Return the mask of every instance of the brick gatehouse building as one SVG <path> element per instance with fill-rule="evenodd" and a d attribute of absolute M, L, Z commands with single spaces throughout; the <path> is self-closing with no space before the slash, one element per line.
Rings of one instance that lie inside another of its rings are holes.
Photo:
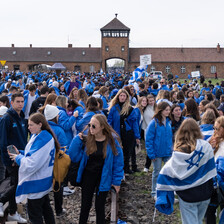
<path fill-rule="evenodd" d="M 101 33 L 101 48 L 95 48 L 90 45 L 86 48 L 82 47 L 73 47 L 71 43 L 65 48 L 58 47 L 52 48 L 33 47 L 31 43 L 29 47 L 16 47 L 13 43 L 11 47 L 0 47 L 0 60 L 5 60 L 9 70 L 32 71 L 37 65 L 44 64 L 52 65 L 55 63 L 60 62 L 70 71 L 92 72 L 94 71 L 98 72 L 102 68 L 105 72 L 107 69 L 107 60 L 112 59 L 123 59 L 123 72 L 132 72 L 140 63 L 140 55 L 152 54 L 152 64 L 148 67 L 148 71 L 161 71 L 165 74 L 172 73 L 180 77 L 185 78 L 192 71 L 198 70 L 206 77 L 214 77 L 216 71 L 219 77 L 224 77 L 224 53 L 219 44 L 213 48 L 147 48 L 129 48 L 129 39 L 130 29 L 117 19 L 117 14 L 114 19 L 106 25 L 100 29 Z"/>

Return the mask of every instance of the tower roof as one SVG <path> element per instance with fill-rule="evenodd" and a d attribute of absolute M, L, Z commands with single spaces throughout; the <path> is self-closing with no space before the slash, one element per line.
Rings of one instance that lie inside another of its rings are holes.
<path fill-rule="evenodd" d="M 103 31 L 112 30 L 116 30 L 131 31 L 129 30 L 131 29 L 126 26 L 121 22 L 117 19 L 117 15 L 116 13 L 116 17 L 106 25 L 99 30 Z"/>

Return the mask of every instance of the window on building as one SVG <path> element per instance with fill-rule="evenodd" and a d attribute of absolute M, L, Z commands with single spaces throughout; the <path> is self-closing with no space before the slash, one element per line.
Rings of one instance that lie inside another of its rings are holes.
<path fill-rule="evenodd" d="M 123 52 L 125 51 L 125 47 L 123 45 L 121 48 L 122 53 Z"/>
<path fill-rule="evenodd" d="M 181 74 L 183 74 L 187 71 L 186 70 L 185 66 L 181 66 Z"/>
<path fill-rule="evenodd" d="M 109 46 L 106 46 L 105 49 L 106 52 L 110 51 L 109 50 Z"/>
<path fill-rule="evenodd" d="M 111 32 L 109 31 L 103 31 L 103 37 L 110 37 L 111 36 Z"/>
<path fill-rule="evenodd" d="M 150 70 L 151 72 L 155 71 L 156 67 L 155 69 L 155 66 L 151 66 Z"/>
<path fill-rule="evenodd" d="M 216 73 L 216 66 L 211 66 L 211 73 L 214 73 L 212 74 Z"/>
<path fill-rule="evenodd" d="M 201 66 L 199 65 L 197 65 L 196 68 L 197 71 L 200 71 Z"/>
<path fill-rule="evenodd" d="M 13 68 L 13 70 L 18 71 L 16 70 L 20 70 L 20 65 L 13 65 L 14 70 Z"/>
<path fill-rule="evenodd" d="M 90 67 L 90 72 L 93 73 L 94 73 L 95 68 L 92 64 Z"/>
<path fill-rule="evenodd" d="M 75 67 L 74 65 L 74 70 L 75 72 L 80 71 L 81 71 L 81 66 L 77 65 Z"/>
<path fill-rule="evenodd" d="M 171 69 L 170 66 L 166 66 L 165 69 L 166 73 L 170 73 Z"/>

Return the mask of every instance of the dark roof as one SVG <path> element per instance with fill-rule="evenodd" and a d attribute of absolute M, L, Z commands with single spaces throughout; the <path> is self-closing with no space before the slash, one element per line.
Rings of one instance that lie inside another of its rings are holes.
<path fill-rule="evenodd" d="M 54 61 L 61 62 L 93 62 L 91 63 L 97 62 L 101 62 L 101 48 L 46 48 L 33 48 L 35 47 L 30 48 L 10 47 L 0 47 L 0 60 L 4 60 L 14 62 L 12 61 L 21 62 L 56 62 Z M 85 55 L 83 55 L 83 52 L 85 52 Z"/>
<path fill-rule="evenodd" d="M 115 17 L 113 20 L 106 25 L 100 29 L 101 31 L 112 30 L 118 30 L 131 31 L 129 30 L 131 29 L 126 26 Z"/>
<path fill-rule="evenodd" d="M 217 48 L 130 48 L 130 62 L 139 62 L 140 60 L 140 55 L 152 54 L 152 62 L 183 62 L 181 63 L 188 62 L 224 62 L 224 52 L 222 48 L 220 52 L 220 54 L 217 50 Z"/>

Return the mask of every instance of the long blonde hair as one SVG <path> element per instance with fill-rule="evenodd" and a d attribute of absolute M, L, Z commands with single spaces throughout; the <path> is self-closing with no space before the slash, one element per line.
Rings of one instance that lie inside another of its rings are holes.
<path fill-rule="evenodd" d="M 147 104 L 145 108 L 143 108 L 141 104 L 142 104 L 143 99 L 146 99 L 147 102 L 147 97 L 145 96 L 141 96 L 143 97 L 139 97 L 137 105 L 136 104 L 135 108 L 139 108 L 139 109 L 142 115 L 144 111 L 144 110 L 147 106 Z"/>
<path fill-rule="evenodd" d="M 113 106 L 119 103 L 119 95 L 122 93 L 126 94 L 127 97 L 125 103 L 123 105 L 122 109 L 120 113 L 122 115 L 127 115 L 130 109 L 131 105 L 130 106 L 130 101 L 128 92 L 124 89 L 120 89 L 116 95 L 111 101 L 110 105 L 108 109 L 110 111 Z"/>
<path fill-rule="evenodd" d="M 191 118 L 188 118 L 183 121 L 180 127 L 177 132 L 175 137 L 174 150 L 186 153 L 190 153 L 195 150 L 196 146 L 197 139 L 203 139 L 203 137 L 199 127 L 195 120 Z"/>

